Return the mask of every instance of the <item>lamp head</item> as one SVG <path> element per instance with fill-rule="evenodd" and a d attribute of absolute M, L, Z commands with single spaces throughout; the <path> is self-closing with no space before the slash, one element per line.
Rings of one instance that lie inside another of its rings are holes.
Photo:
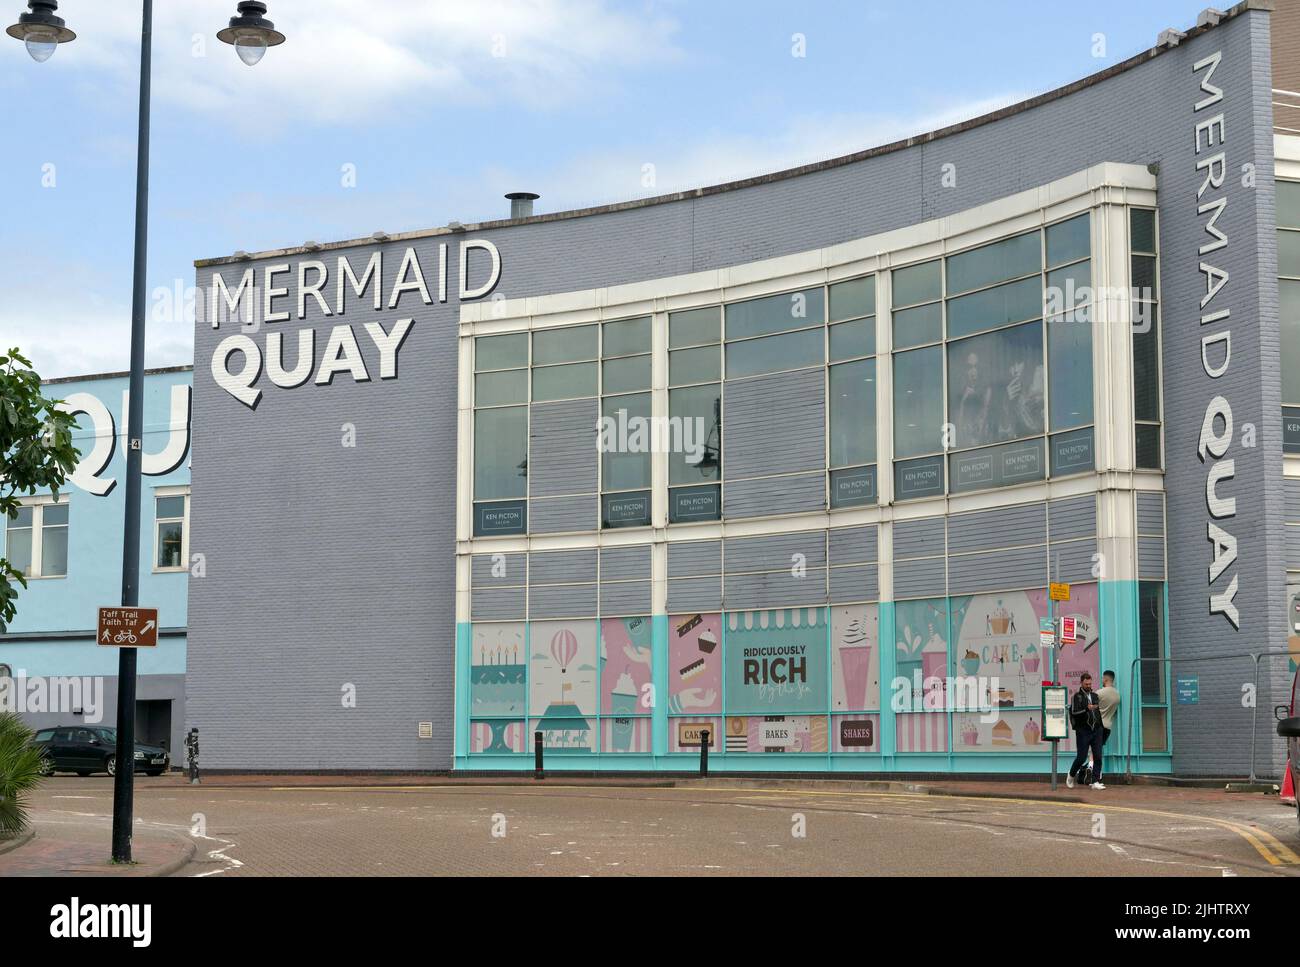
<path fill-rule="evenodd" d="M 57 16 L 57 0 L 28 0 L 29 13 L 21 14 L 17 22 L 6 29 L 8 35 L 24 42 L 30 56 L 38 62 L 44 62 L 52 56 L 59 44 L 75 40 L 76 34 L 67 28 L 63 19 Z"/>
<path fill-rule="evenodd" d="M 258 0 L 244 0 L 237 4 L 237 14 L 230 19 L 228 27 L 218 32 L 217 38 L 223 42 L 234 46 L 239 57 L 247 66 L 253 66 L 260 62 L 268 48 L 285 42 L 285 36 L 274 29 L 274 24 L 266 18 L 267 4 Z"/>

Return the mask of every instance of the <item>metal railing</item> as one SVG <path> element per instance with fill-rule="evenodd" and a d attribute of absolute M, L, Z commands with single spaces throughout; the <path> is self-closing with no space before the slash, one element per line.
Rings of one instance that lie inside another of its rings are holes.
<path fill-rule="evenodd" d="M 1161 665 L 1179 663 L 1197 663 L 1230 660 L 1250 659 L 1254 666 L 1254 701 L 1252 711 L 1252 727 L 1249 782 L 1257 782 L 1256 768 L 1259 727 L 1258 722 L 1259 698 L 1259 676 L 1260 664 L 1263 659 L 1291 658 L 1289 651 L 1270 651 L 1257 653 L 1250 652 L 1200 657 L 1172 657 L 1151 658 L 1137 657 L 1132 660 L 1130 674 L 1130 700 L 1129 711 L 1130 723 L 1126 738 L 1126 777 L 1131 779 L 1133 770 L 1133 739 L 1137 730 L 1135 717 L 1143 706 L 1137 700 L 1137 691 L 1140 684 L 1139 670 L 1141 663 L 1148 662 Z M 1172 706 L 1173 702 L 1167 701 L 1166 706 Z"/>

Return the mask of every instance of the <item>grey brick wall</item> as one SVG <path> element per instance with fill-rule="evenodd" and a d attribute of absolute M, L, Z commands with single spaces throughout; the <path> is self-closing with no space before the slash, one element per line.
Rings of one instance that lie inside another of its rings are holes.
<path fill-rule="evenodd" d="M 1266 648 L 1283 639 L 1284 546 L 1278 522 L 1284 512 L 1278 416 L 1278 363 L 1267 13 L 1250 12 L 1100 83 L 997 121 L 864 160 L 742 189 L 588 217 L 485 229 L 503 255 L 501 294 L 509 298 L 600 287 L 722 267 L 843 242 L 971 208 L 1107 161 L 1160 165 L 1165 405 L 1168 460 L 1171 636 L 1176 654 L 1192 656 Z M 232 330 L 197 325 L 195 343 L 192 549 L 206 555 L 207 577 L 191 580 L 187 720 L 204 729 L 206 761 L 215 768 L 447 768 L 451 762 L 455 622 L 456 300 L 424 306 L 409 292 L 396 310 L 373 310 L 368 300 L 351 299 L 345 314 L 326 318 L 310 299 L 305 320 L 276 324 L 285 334 L 314 325 L 319 350 L 333 325 L 352 324 L 372 375 L 379 365 L 360 323 L 413 318 L 398 379 L 275 388 L 263 375 L 259 407 L 252 411 L 216 386 L 209 365 L 215 345 Z M 1237 475 L 1223 490 L 1238 498 L 1241 631 L 1206 617 L 1204 467 L 1196 456 L 1196 440 L 1209 389 L 1200 368 L 1195 247 L 1205 238 L 1196 211 L 1191 104 L 1197 95 L 1192 63 L 1218 49 L 1225 55 L 1215 81 L 1225 87 L 1230 173 L 1255 164 L 1256 188 L 1233 186 L 1221 226 L 1233 240 L 1223 263 L 1232 272 L 1233 369 L 1220 388 L 1230 393 L 1237 423 L 1258 427 L 1259 447 L 1235 450 Z M 1202 672 L 1200 718 L 1183 728 L 1176 708 L 1180 770 L 1237 772 L 1244 735 L 1236 720 L 1206 723 L 1204 710 L 1237 687 L 1231 676 Z M 729 462 L 724 497 L 729 517 L 824 507 L 824 474 L 734 480 Z M 530 501 L 530 518 L 537 531 L 589 530 L 598 513 L 594 496 Z M 375 247 L 384 252 L 383 289 L 390 290 L 406 241 L 351 249 L 358 271 Z M 670 609 L 711 600 L 707 577 L 672 582 Z M 549 590 L 541 603 L 548 614 L 598 602 L 591 584 L 580 603 Z M 252 261 L 198 270 L 200 289 L 219 271 L 232 288 Z M 424 266 L 437 266 L 438 237 L 414 241 Z M 458 275 L 457 236 L 450 236 L 449 279 Z M 356 427 L 357 446 L 340 445 L 345 423 Z M 434 720 L 435 739 L 419 740 L 417 725 Z M 339 701 L 345 685 L 356 687 L 355 709 Z M 946 164 L 957 171 L 955 188 L 940 180 Z M 894 581 L 902 597 L 907 567 L 898 567 Z M 297 283 L 283 275 L 292 305 Z"/>
<path fill-rule="evenodd" d="M 1196 672 L 1201 680 L 1199 706 L 1174 704 L 1175 769 L 1183 773 L 1240 774 L 1249 767 L 1250 717 L 1240 714 L 1243 676 L 1237 662 L 1195 660 L 1282 647 L 1285 640 L 1285 555 L 1282 530 L 1271 523 L 1284 518 L 1280 414 L 1280 343 L 1277 300 L 1270 50 L 1267 15 L 1252 13 L 1194 40 L 1169 66 L 1178 70 L 1148 95 L 1163 115 L 1156 132 L 1167 146 L 1160 160 L 1160 237 L 1170 640 L 1175 672 Z M 1221 191 L 1209 192 L 1200 202 L 1227 197 L 1227 208 L 1217 222 L 1230 244 L 1203 258 L 1230 273 L 1230 281 L 1209 309 L 1231 309 L 1232 362 L 1228 373 L 1213 380 L 1202 370 L 1201 337 L 1225 325 L 1200 326 L 1200 300 L 1207 290 L 1198 247 L 1209 238 L 1197 209 L 1203 173 L 1195 169 L 1194 123 L 1220 111 L 1224 114 L 1228 177 Z M 1206 479 L 1211 457 L 1202 463 L 1197 447 L 1207 403 L 1219 394 L 1232 406 L 1235 439 L 1225 456 L 1235 460 L 1235 477 L 1220 484 L 1219 495 L 1237 499 L 1236 517 L 1218 522 L 1237 537 L 1237 561 L 1212 587 L 1219 593 L 1236 577 L 1240 628 L 1210 611 L 1207 576 L 1213 553 L 1207 535 Z M 1203 95 L 1191 64 L 1219 50 L 1224 55 L 1213 82 L 1225 91 L 1222 103 L 1193 116 L 1193 106 Z M 1261 715 L 1258 770 L 1264 775 L 1278 774 L 1282 751 L 1267 715 Z M 1283 661 L 1260 683 L 1259 707 L 1270 708 L 1283 695 Z M 1257 446 L 1245 447 L 1241 442 L 1247 423 L 1257 429 Z M 1254 186 L 1243 184 L 1244 165 L 1254 165 Z"/>

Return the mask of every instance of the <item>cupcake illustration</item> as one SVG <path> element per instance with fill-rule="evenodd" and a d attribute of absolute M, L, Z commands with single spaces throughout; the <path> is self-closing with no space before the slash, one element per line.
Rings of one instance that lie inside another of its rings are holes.
<path fill-rule="evenodd" d="M 976 746 L 978 743 L 979 733 L 973 721 L 967 719 L 963 721 L 961 733 L 962 743 L 967 746 Z"/>
<path fill-rule="evenodd" d="M 978 673 L 981 663 L 981 659 L 978 653 L 969 649 L 966 649 L 961 663 L 963 671 L 967 676 L 974 676 Z"/>
<path fill-rule="evenodd" d="M 1007 609 L 1003 606 L 1001 599 L 999 599 L 996 608 L 991 617 L 990 622 L 993 634 L 996 635 L 1003 635 L 1007 633 L 1011 623 L 1011 616 Z"/>
<path fill-rule="evenodd" d="M 1033 675 L 1037 673 L 1040 662 L 1040 657 L 1038 648 L 1035 644 L 1030 644 L 1025 651 L 1022 657 L 1022 665 L 1026 674 Z"/>
<path fill-rule="evenodd" d="M 1026 745 L 1034 745 L 1038 743 L 1041 735 L 1041 728 L 1031 716 L 1023 729 L 1023 735 Z"/>

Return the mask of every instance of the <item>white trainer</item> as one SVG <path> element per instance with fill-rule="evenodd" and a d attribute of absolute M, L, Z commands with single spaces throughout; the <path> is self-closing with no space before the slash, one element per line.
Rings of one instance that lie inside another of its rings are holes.
<path fill-rule="evenodd" d="M 1091 788 L 1095 790 L 1104 790 L 1107 788 L 1102 782 L 1099 781 L 1092 783 Z"/>
<path fill-rule="evenodd" d="M 1066 782 L 1067 788 L 1075 788 L 1075 780 L 1073 775 L 1067 775 Z"/>

